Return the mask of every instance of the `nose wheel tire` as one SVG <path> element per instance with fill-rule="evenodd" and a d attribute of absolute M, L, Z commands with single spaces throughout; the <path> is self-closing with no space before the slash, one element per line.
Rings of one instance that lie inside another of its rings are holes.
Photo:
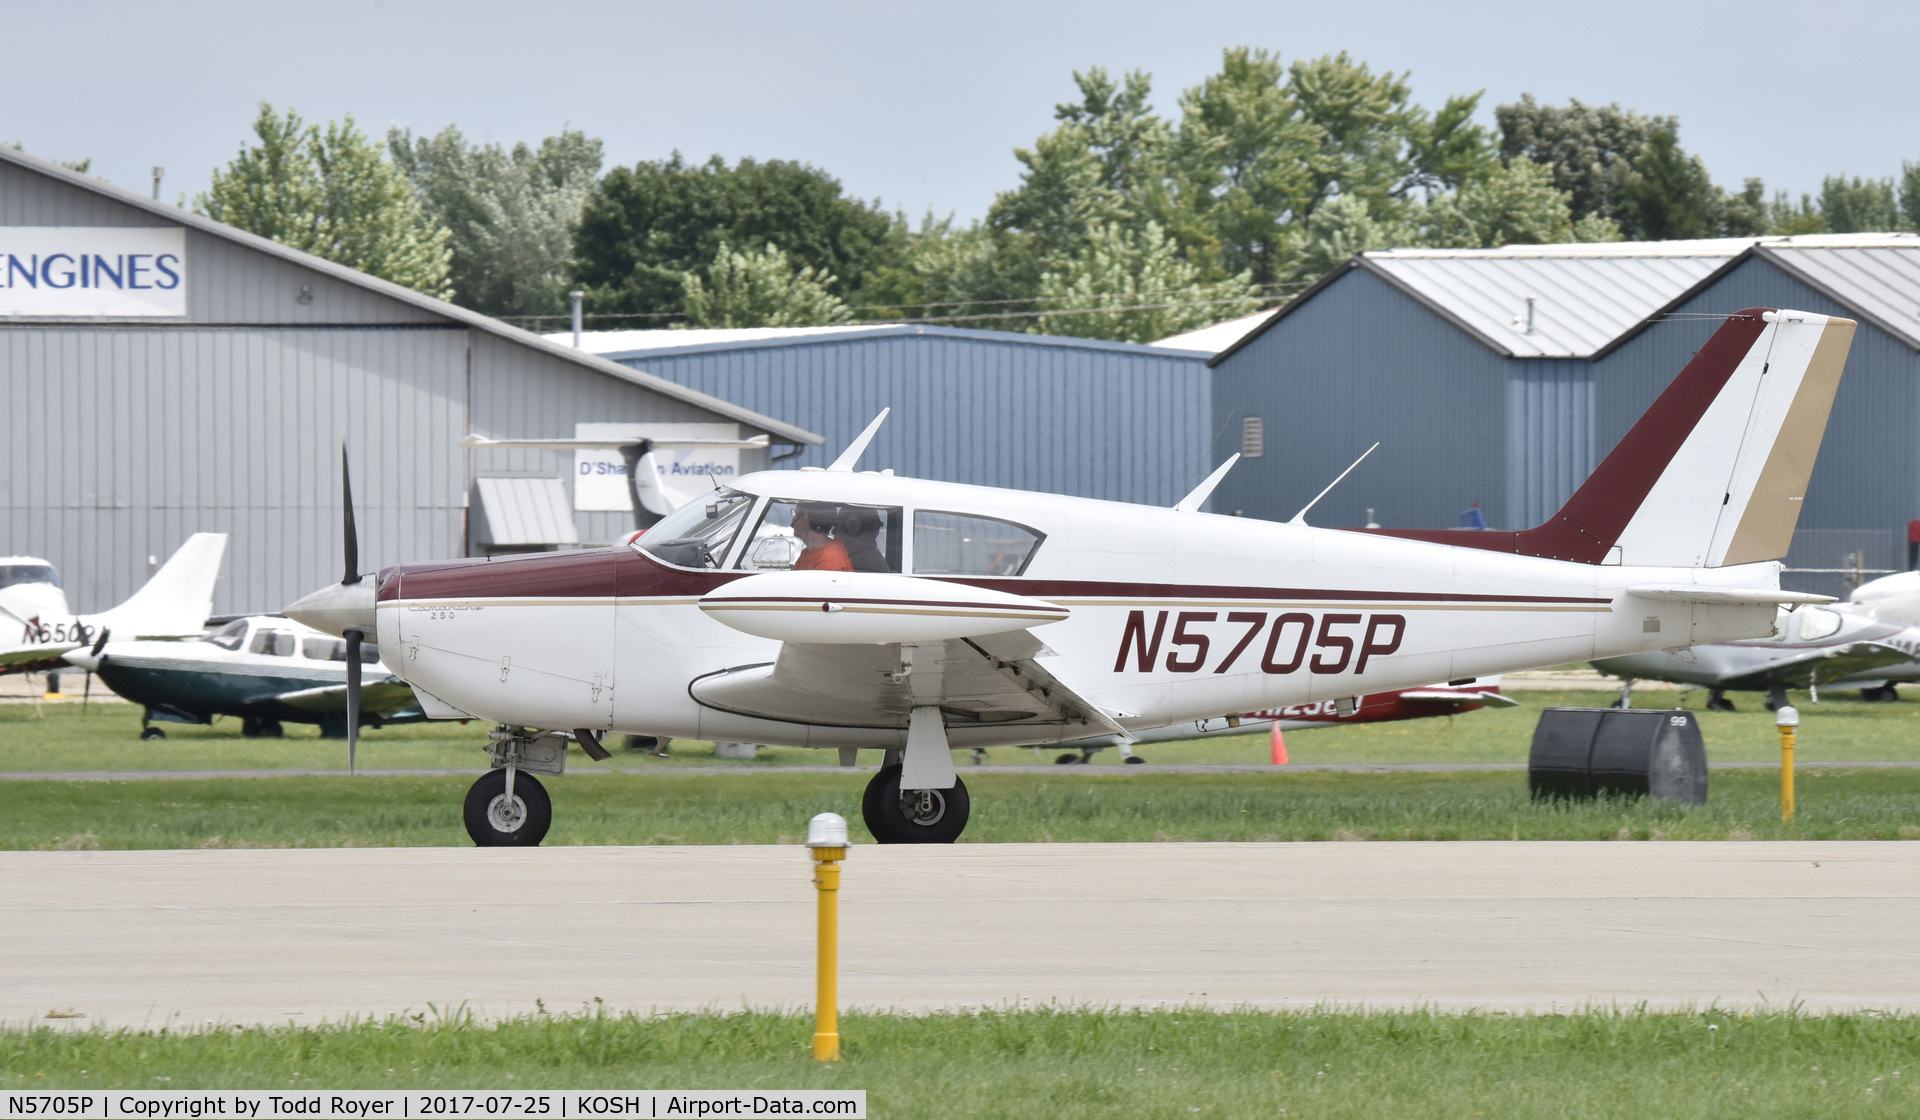
<path fill-rule="evenodd" d="M 512 800 L 506 796 L 506 770 L 496 768 L 481 776 L 469 790 L 464 803 L 464 822 L 469 835 L 477 846 L 538 846 L 548 832 L 553 817 L 550 799 L 542 784 L 523 770 L 516 773 Z"/>
<path fill-rule="evenodd" d="M 868 784 L 862 802 L 863 820 L 878 843 L 954 843 L 965 828 L 970 812 L 970 799 L 964 782 L 956 778 L 954 787 L 944 790 L 901 790 L 901 766 L 894 765 L 882 768 Z"/>

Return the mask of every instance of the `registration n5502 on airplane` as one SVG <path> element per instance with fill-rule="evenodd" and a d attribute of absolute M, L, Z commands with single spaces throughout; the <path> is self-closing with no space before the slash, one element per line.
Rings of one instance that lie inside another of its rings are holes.
<path fill-rule="evenodd" d="M 1749 309 L 1730 316 L 1559 513 L 1529 531 L 1330 529 L 1198 513 L 1218 473 L 1173 510 L 854 471 L 877 422 L 827 470 L 756 473 L 670 515 L 627 546 L 570 553 L 393 566 L 364 581 L 350 551 L 346 580 L 289 606 L 288 615 L 353 642 L 374 635 L 388 670 L 411 684 L 429 716 L 491 720 L 493 767 L 467 796 L 467 826 L 479 844 L 537 844 L 551 822 L 546 795 L 529 773 L 559 773 L 569 737 L 598 758 L 604 731 L 837 749 L 847 765 L 862 747 L 886 752 L 863 800 L 866 825 L 881 842 L 951 842 L 962 833 L 969 807 L 950 749 L 1074 740 L 1541 666 L 1768 634 L 1778 605 L 1829 600 L 1779 589 L 1778 579 L 1854 332 L 1853 321 L 1797 311 Z"/>

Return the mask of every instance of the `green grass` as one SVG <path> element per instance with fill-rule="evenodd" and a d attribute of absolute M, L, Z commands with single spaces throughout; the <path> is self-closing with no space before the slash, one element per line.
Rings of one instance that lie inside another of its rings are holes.
<path fill-rule="evenodd" d="M 345 742 L 320 739 L 312 725 L 287 725 L 287 739 L 267 740 L 241 738 L 238 720 L 223 718 L 208 726 L 165 724 L 168 740 L 139 742 L 139 709 L 126 704 L 94 705 L 85 718 L 71 701 L 44 705 L 40 719 L 29 704 L 0 704 L 0 771 L 345 768 Z M 1521 707 L 1480 711 L 1457 717 L 1335 727 L 1288 733 L 1289 754 L 1295 763 L 1524 762 L 1539 709 L 1546 706 L 1604 706 L 1615 692 L 1517 692 Z M 1920 761 L 1920 690 L 1910 690 L 1917 699 L 1894 704 L 1861 702 L 1855 693 L 1829 691 L 1820 705 L 1794 694 L 1803 716 L 1798 751 L 1803 762 Z M 360 742 L 359 764 L 369 768 L 480 768 L 486 724 L 418 723 L 365 731 Z M 1710 758 L 1717 761 L 1776 761 L 1779 747 L 1771 716 L 1754 694 L 1734 694 L 1743 711 L 1700 713 Z M 1267 736 L 1260 734 L 1141 746 L 1139 752 L 1155 763 L 1265 763 L 1270 755 Z M 709 742 L 675 741 L 665 761 L 616 749 L 612 766 L 653 771 L 716 764 Z M 830 764 L 831 751 L 763 747 L 756 762 L 718 762 L 743 769 Z M 987 760 L 997 764 L 1051 764 L 1062 748 L 995 748 Z M 1637 705 L 1703 707 L 1704 691 L 1637 694 Z M 1102 751 L 1096 765 L 1118 765 L 1118 752 Z M 865 752 L 862 760 L 877 761 L 877 752 Z"/>
<path fill-rule="evenodd" d="M 540 1015 L 485 1027 L 458 1015 L 330 1027 L 139 1032 L 38 1030 L 0 1033 L 0 1083 L 21 1088 L 397 1088 L 448 1089 L 615 1088 L 864 1089 L 874 1117 L 1151 1117 L 1500 1118 L 1890 1117 L 1920 1114 L 1920 1016 L 1604 1012 L 1535 1016 L 1473 1014 L 1040 1009 L 963 1014 L 842 1016 L 843 1061 L 824 1065 L 808 1057 L 812 1018 L 800 1014 Z"/>
<path fill-rule="evenodd" d="M 1530 801 L 1522 772 L 1163 774 L 1147 769 L 1037 768 L 1031 773 L 973 774 L 966 779 L 974 802 L 966 842 L 1243 841 L 1327 840 L 1920 839 L 1920 771 L 1813 767 L 1799 773 L 1797 820 L 1789 827 L 1778 820 L 1776 775 L 1767 771 L 1716 771 L 1708 805 L 1693 809 L 1654 800 L 1541 803 Z M 0 818 L 0 849 L 465 845 L 459 811 L 469 778 L 365 775 L 104 782 L 27 781 L 8 785 L 9 812 Z M 548 844 L 672 844 L 795 843 L 815 813 L 837 811 L 853 823 L 856 842 L 867 842 L 858 804 L 867 773 L 774 773 L 740 775 L 576 773 L 547 781 L 556 813 Z"/>

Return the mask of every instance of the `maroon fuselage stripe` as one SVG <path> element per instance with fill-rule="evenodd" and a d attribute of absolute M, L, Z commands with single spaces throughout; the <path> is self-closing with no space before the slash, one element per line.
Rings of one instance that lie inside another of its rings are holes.
<path fill-rule="evenodd" d="M 1540 526 L 1522 531 L 1358 529 L 1354 531 L 1463 547 L 1595 564 L 1603 561 L 1666 468 L 1767 326 L 1762 316 L 1774 309 L 1748 308 L 1729 317 L 1557 514 Z"/>
<path fill-rule="evenodd" d="M 461 600 L 487 598 L 615 598 L 697 597 L 753 573 L 672 569 L 626 547 L 494 560 L 474 560 L 391 567 L 381 571 L 378 596 L 381 601 Z M 1442 603 L 1517 605 L 1605 606 L 1612 599 L 1603 597 L 1463 594 L 1366 590 L 982 578 L 926 577 L 948 582 L 1043 599 L 1153 599 Z M 991 610 L 991 606 L 961 602 L 948 605 Z"/>

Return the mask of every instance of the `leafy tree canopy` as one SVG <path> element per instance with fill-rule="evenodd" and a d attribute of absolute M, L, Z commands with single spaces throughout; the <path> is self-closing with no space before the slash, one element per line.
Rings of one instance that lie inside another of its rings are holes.
<path fill-rule="evenodd" d="M 584 206 L 574 238 L 574 280 L 587 291 L 589 308 L 597 313 L 656 317 L 634 320 L 634 326 L 661 325 L 687 311 L 685 273 L 707 274 L 724 244 L 747 254 L 775 246 L 797 267 L 811 270 L 828 291 L 843 301 L 857 303 L 864 278 L 901 260 L 905 239 L 904 222 L 883 212 L 878 206 L 845 197 L 837 180 L 815 168 L 795 162 L 742 160 L 730 167 L 717 155 L 701 165 L 687 165 L 677 153 L 669 159 L 615 169 L 602 178 Z"/>
<path fill-rule="evenodd" d="M 674 326 L 719 328 L 824 325 L 850 320 L 851 311 L 830 289 L 837 278 L 810 267 L 795 268 L 784 251 L 771 245 L 743 254 L 723 241 L 704 278 L 693 270 L 682 274 L 686 319 Z"/>
<path fill-rule="evenodd" d="M 441 299 L 451 299 L 449 233 L 426 212 L 403 172 L 382 157 L 381 149 L 357 128 L 351 116 L 323 127 L 307 124 L 291 108 L 283 115 L 263 101 L 254 125 L 256 143 L 245 145 L 226 169 L 215 169 L 209 189 L 193 198 L 193 210 L 208 217 Z"/>
<path fill-rule="evenodd" d="M 568 129 L 533 146 L 518 142 L 510 151 L 497 144 L 469 145 L 458 129 L 450 125 L 431 137 L 414 138 L 408 129 L 390 128 L 387 145 L 393 161 L 408 177 L 425 212 L 449 231 L 450 277 L 458 304 L 486 314 L 500 316 L 558 315 L 565 312 L 572 265 L 572 230 L 602 166 L 601 141 Z"/>

